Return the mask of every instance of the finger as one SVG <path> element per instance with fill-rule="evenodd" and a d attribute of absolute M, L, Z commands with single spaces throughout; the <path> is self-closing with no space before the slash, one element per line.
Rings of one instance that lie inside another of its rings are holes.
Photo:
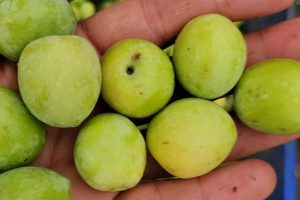
<path fill-rule="evenodd" d="M 277 57 L 285 58 L 289 58 L 296 59 L 300 60 L 300 18 L 297 18 L 290 20 L 270 27 L 257 32 L 246 35 L 246 39 L 248 47 L 248 65 L 250 65 L 263 60 L 271 58 L 279 58 Z"/>
<path fill-rule="evenodd" d="M 205 13 L 219 13 L 229 17 L 235 20 L 254 18 L 261 16 L 268 15 L 277 12 L 286 8 L 292 4 L 294 0 L 163 0 L 130 0 L 116 5 L 100 12 L 94 16 L 80 23 L 77 28 L 77 34 L 87 38 L 91 41 L 101 54 L 116 41 L 130 37 L 141 38 L 146 39 L 160 45 L 162 45 L 174 38 L 186 22 L 187 23 L 192 18 Z"/>
<path fill-rule="evenodd" d="M 7 60 L 6 60 L 1 57 L 0 60 L 0 86 L 9 87 L 7 88 L 16 89 L 18 88 L 17 77 L 17 68 L 15 63 L 11 61 Z"/>
<path fill-rule="evenodd" d="M 276 178 L 274 170 L 265 162 L 258 160 L 246 160 L 222 167 L 215 170 L 210 173 L 198 178 L 183 180 L 174 180 L 150 182 L 143 183 L 135 188 L 119 194 L 116 200 L 138 199 L 151 200 L 158 199 L 163 200 L 174 199 L 178 200 L 195 199 L 220 199 L 224 200 L 241 199 L 245 200 L 264 199 L 271 194 L 275 186 Z"/>
<path fill-rule="evenodd" d="M 246 126 L 239 121 L 236 120 L 237 125 L 239 134 L 238 140 L 233 150 L 227 160 L 236 160 L 250 155 L 259 152 L 288 142 L 296 139 L 300 137 L 300 133 L 295 134 L 286 136 L 278 135 L 265 134 L 254 130 Z"/>

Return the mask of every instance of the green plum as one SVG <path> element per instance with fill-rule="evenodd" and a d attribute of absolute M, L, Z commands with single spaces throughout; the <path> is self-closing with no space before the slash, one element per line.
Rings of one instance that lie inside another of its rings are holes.
<path fill-rule="evenodd" d="M 247 69 L 243 75 L 236 88 L 234 94 L 234 108 L 239 118 L 243 122 L 248 126 L 259 131 L 272 134 L 283 134 L 283 135 L 295 133 L 300 131 L 300 117 L 299 113 L 300 107 L 300 62 L 294 60 L 284 59 L 271 59 L 256 64 Z"/>
<path fill-rule="evenodd" d="M 223 109 L 214 103 L 209 101 L 196 98 L 186 98 L 174 102 L 170 104 L 154 117 L 151 121 L 147 131 L 146 140 L 147 145 L 150 152 L 154 158 L 166 171 L 175 176 L 181 178 L 190 178 L 199 176 L 207 173 L 217 167 L 220 163 L 224 161 L 231 151 L 237 139 L 237 131 L 234 122 L 228 113 Z"/>
<path fill-rule="evenodd" d="M 96 8 L 95 4 L 90 1 L 86 0 L 75 0 L 71 2 L 71 5 L 75 13 L 76 17 L 78 21 L 83 20 L 95 14 L 96 12 Z"/>
<path fill-rule="evenodd" d="M 247 55 L 245 41 L 241 33 L 234 23 L 225 17 L 217 14 L 207 14 L 195 18 L 186 24 L 186 26 L 182 29 L 175 42 L 173 53 L 173 58 L 175 70 L 178 79 L 184 88 L 194 96 L 206 99 L 214 99 L 224 95 L 235 86 L 242 74 L 244 69 Z"/>
<path fill-rule="evenodd" d="M 33 115 L 46 124 L 57 127 L 76 127 L 90 114 L 96 103 L 100 93 L 101 85 L 101 70 L 99 58 L 94 48 L 84 39 L 78 36 L 49 36 L 35 40 L 27 45 L 21 55 L 18 65 L 18 78 L 21 95 L 26 105 Z"/>
<path fill-rule="evenodd" d="M 102 89 L 102 95 L 105 101 L 114 109 L 118 112 L 130 117 L 139 118 L 147 117 L 157 112 L 168 103 L 173 93 L 175 85 L 174 80 L 174 72 L 172 64 L 167 55 L 158 47 L 152 43 L 141 39 L 126 39 L 114 44 L 104 55 L 101 62 L 103 76 Z"/>
<path fill-rule="evenodd" d="M 105 113 L 97 116 L 90 120 L 81 130 L 75 144 L 74 157 L 76 167 L 80 175 L 87 183 L 89 185 L 95 189 L 103 191 L 119 191 L 128 189 L 134 187 L 140 180 L 142 178 L 146 162 L 146 149 L 145 142 L 138 128 L 127 118 L 119 114 L 109 113 Z"/>
<path fill-rule="evenodd" d="M 71 200 L 71 184 L 69 180 L 57 173 L 49 169 L 37 167 L 23 167 L 11 170 L 10 170 L 0 175 L 0 200 Z"/>
<path fill-rule="evenodd" d="M 36 39 L 49 35 L 68 35 L 74 33 L 76 25 L 76 18 L 72 9 L 67 0 L 53 0 L 49 1 L 31 0 L 0 0 L 0 7 L 0 54 L 12 60 L 17 61 L 24 47 L 30 42 Z"/>
<path fill-rule="evenodd" d="M 19 95 L 18 95 L 13 91 L 6 88 L 0 87 L 0 155 L 0 170 L 6 170 L 17 167 L 25 165 L 33 161 L 42 150 L 44 146 L 45 134 L 45 129 L 42 123 L 32 116 L 23 103 Z M 0 197 L 1 200 L 1 194 Z"/>

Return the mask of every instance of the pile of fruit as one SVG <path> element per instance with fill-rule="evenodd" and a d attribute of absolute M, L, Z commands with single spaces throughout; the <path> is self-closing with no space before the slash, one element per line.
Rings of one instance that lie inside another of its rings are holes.
<path fill-rule="evenodd" d="M 170 174 L 179 178 L 190 178 L 200 176 L 213 170 L 226 160 L 237 140 L 237 129 L 234 121 L 229 113 L 215 102 L 229 95 L 233 95 L 233 108 L 239 119 L 248 126 L 263 133 L 285 135 L 300 132 L 300 63 L 294 60 L 282 59 L 267 60 L 245 69 L 247 53 L 244 37 L 234 23 L 225 17 L 217 14 L 208 14 L 194 18 L 186 24 L 177 37 L 174 46 L 164 51 L 151 42 L 136 38 L 126 39 L 118 42 L 109 48 L 100 60 L 96 51 L 88 41 L 74 34 L 76 18 L 70 4 L 65 0 L 40 1 L 30 0 L 1 0 L 0 5 L 0 53 L 7 58 L 18 62 L 18 81 L 20 95 L 8 88 L 0 87 L 0 168 L 3 172 L 0 176 L 0 199 L 44 199 L 51 193 L 51 198 L 62 200 L 71 198 L 71 182 L 61 175 L 49 169 L 28 166 L 41 152 L 45 143 L 45 125 L 62 128 L 82 127 L 77 137 L 74 152 L 74 160 L 77 171 L 88 185 L 100 191 L 121 191 L 134 187 L 141 179 L 145 170 L 147 149 L 158 163 Z M 115 112 L 101 113 L 88 119 L 96 104 L 100 95 Z M 138 127 L 133 123 L 133 119 L 149 119 L 147 126 Z M 182 87 L 190 96 L 181 98 L 173 92 Z M 145 136 L 140 132 L 145 127 Z"/>

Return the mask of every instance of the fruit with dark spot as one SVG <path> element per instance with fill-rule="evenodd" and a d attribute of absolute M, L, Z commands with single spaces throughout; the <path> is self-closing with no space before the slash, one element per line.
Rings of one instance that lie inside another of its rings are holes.
<path fill-rule="evenodd" d="M 300 131 L 300 117 L 299 113 L 300 107 L 300 62 L 287 59 L 271 59 L 255 64 L 246 70 L 238 84 L 234 93 L 234 108 L 239 118 L 243 122 L 248 126 L 256 130 L 273 134 L 292 134 Z"/>
<path fill-rule="evenodd" d="M 103 76 L 102 89 L 102 95 L 105 101 L 116 111 L 127 116 L 137 118 L 142 118 L 150 116 L 157 112 L 169 102 L 174 90 L 174 73 L 171 61 L 167 55 L 158 47 L 152 43 L 141 39 L 127 39 L 114 44 L 104 55 L 101 64 Z"/>

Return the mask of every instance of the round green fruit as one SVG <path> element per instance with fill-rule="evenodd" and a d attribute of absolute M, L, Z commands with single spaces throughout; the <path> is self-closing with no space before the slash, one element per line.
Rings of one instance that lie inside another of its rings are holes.
<path fill-rule="evenodd" d="M 209 101 L 195 98 L 187 98 L 175 102 L 169 105 L 152 119 L 147 132 L 146 141 L 149 151 L 155 159 L 166 171 L 175 176 L 181 178 L 190 178 L 199 176 L 209 172 L 218 166 L 230 153 L 237 139 L 237 131 L 234 122 L 228 113 L 220 107 L 214 103 Z"/>
<path fill-rule="evenodd" d="M 0 200 L 71 200 L 71 184 L 69 180 L 53 171 L 45 168 L 31 167 L 23 167 L 8 171 L 0 175 Z"/>
<path fill-rule="evenodd" d="M 24 47 L 30 42 L 36 39 L 49 35 L 66 35 L 73 34 L 76 26 L 76 18 L 72 9 L 67 0 L 53 0 L 49 1 L 31 0 L 0 0 L 0 7 L 0 54 L 12 60 L 17 61 Z"/>
<path fill-rule="evenodd" d="M 206 99 L 213 99 L 222 96 L 232 89 L 236 84 L 241 76 L 245 66 L 246 58 L 246 45 L 242 34 L 233 22 L 223 16 L 216 14 L 209 14 L 197 17 L 192 20 L 182 29 L 175 42 L 173 53 L 173 58 L 175 70 L 178 79 L 184 88 L 194 96 Z"/>
<path fill-rule="evenodd" d="M 300 131 L 300 117 L 299 113 L 300 107 L 300 63 L 297 61 L 285 59 L 273 59 L 264 61 L 254 65 L 247 69 L 243 75 L 236 88 L 234 94 L 234 108 L 239 118 L 243 122 L 248 126 L 256 130 L 267 133 L 276 134 L 292 134 Z"/>
<path fill-rule="evenodd" d="M 86 0 L 75 0 L 71 2 L 72 9 L 73 9 L 75 14 L 78 21 L 83 20 L 95 14 L 96 12 L 96 7 L 94 3 L 90 1 Z"/>
<path fill-rule="evenodd" d="M 84 126 L 76 140 L 74 154 L 76 168 L 83 179 L 92 187 L 98 190 L 105 191 L 119 191 L 128 189 L 134 187 L 140 180 L 142 178 L 146 162 L 146 148 L 144 140 L 138 128 L 127 118 L 119 114 L 105 113 L 95 117 Z"/>
<path fill-rule="evenodd" d="M 48 36 L 31 42 L 23 51 L 18 64 L 18 78 L 21 95 L 26 105 L 33 115 L 42 121 L 49 125 L 57 127 L 76 127 L 90 114 L 95 105 L 100 93 L 101 83 L 101 71 L 100 62 L 97 54 L 93 47 L 85 40 L 77 36 Z"/>
<path fill-rule="evenodd" d="M 158 47 L 150 42 L 139 39 L 127 39 L 114 44 L 104 55 L 101 64 L 103 74 L 102 91 L 102 95 L 105 101 L 114 109 L 118 112 L 130 117 L 140 118 L 147 117 L 157 112 L 169 102 L 174 90 L 174 73 L 171 61 L 165 53 Z"/>
<path fill-rule="evenodd" d="M 43 125 L 35 118 L 31 115 L 23 103 L 20 97 L 12 90 L 0 87 L 0 151 L 0 170 L 6 170 L 17 167 L 25 165 L 33 161 L 42 150 L 44 145 L 45 135 L 45 129 Z"/>

